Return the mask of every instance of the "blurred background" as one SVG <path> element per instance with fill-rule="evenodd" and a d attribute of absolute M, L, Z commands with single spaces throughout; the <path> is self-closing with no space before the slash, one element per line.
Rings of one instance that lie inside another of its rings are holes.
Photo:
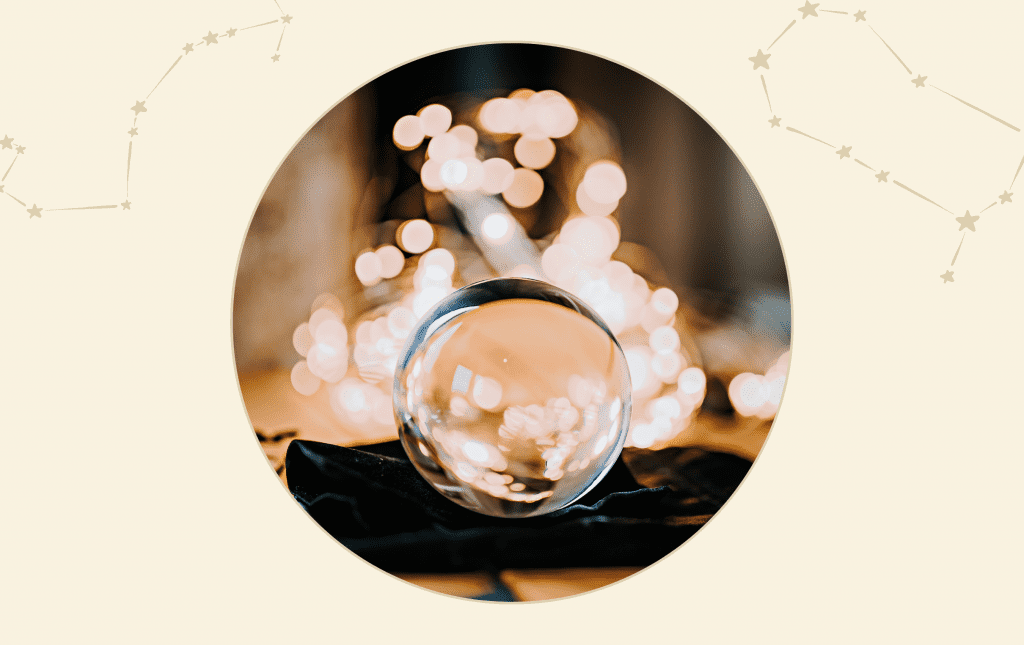
<path fill-rule="evenodd" d="M 500 44 L 469 47 L 427 56 L 386 73 L 342 100 L 305 134 L 282 163 L 257 208 L 242 249 L 235 291 L 233 329 L 236 361 L 246 407 L 270 461 L 283 477 L 283 456 L 290 439 L 301 438 L 351 446 L 386 441 L 398 437 L 389 411 L 367 409 L 363 417 L 341 408 L 325 387 L 312 388 L 322 380 L 304 370 L 297 381 L 293 371 L 308 349 L 316 309 L 333 309 L 346 334 L 345 377 L 355 375 L 387 392 L 387 370 L 371 379 L 356 351 L 358 337 L 369 336 L 372 324 L 420 290 L 416 260 L 426 257 L 400 244 L 404 222 L 429 221 L 433 236 L 428 248 L 450 250 L 458 268 L 447 284 L 451 288 L 507 272 L 498 269 L 450 192 L 424 187 L 428 140 L 415 147 L 396 145 L 396 122 L 434 103 L 449 108 L 452 126 L 469 125 L 479 132 L 478 156 L 502 156 L 518 167 L 515 132 L 488 132 L 480 111 L 487 102 L 523 90 L 553 90 L 570 100 L 579 121 L 570 135 L 555 139 L 555 158 L 537 171 L 545 183 L 540 198 L 525 206 L 503 205 L 519 232 L 534 243 L 539 254 L 556 243 L 566 219 L 581 214 L 576 191 L 592 162 L 607 160 L 621 168 L 629 185 L 608 217 L 614 221 L 619 243 L 610 259 L 625 263 L 653 289 L 669 289 L 679 300 L 671 325 L 678 334 L 682 363 L 702 370 L 700 397 L 656 446 L 697 446 L 754 460 L 771 426 L 788 363 L 790 309 L 787 275 L 781 247 L 768 211 L 746 170 L 715 130 L 676 96 L 632 70 L 589 54 L 541 45 Z M 402 246 L 402 273 L 390 279 L 358 272 L 357 259 L 385 246 Z M 761 375 L 782 374 L 773 396 Z M 606 572 L 592 576 L 596 587 L 622 576 Z M 544 593 L 556 578 L 519 594 Z M 673 390 L 678 369 L 665 382 Z M 649 449 L 651 442 L 629 444 Z"/>

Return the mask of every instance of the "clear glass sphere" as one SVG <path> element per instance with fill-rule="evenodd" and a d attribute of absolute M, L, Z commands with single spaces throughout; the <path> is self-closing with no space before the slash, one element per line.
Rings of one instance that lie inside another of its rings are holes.
<path fill-rule="evenodd" d="M 611 468 L 622 449 L 628 432 L 631 406 L 631 385 L 628 365 L 618 342 L 599 316 L 580 299 L 545 282 L 522 278 L 502 278 L 475 283 L 450 294 L 430 311 L 410 335 L 399 358 L 394 385 L 394 403 L 401 441 L 414 466 L 437 491 L 462 506 L 484 514 L 501 517 L 523 517 L 546 514 L 573 503 L 598 483 Z"/>

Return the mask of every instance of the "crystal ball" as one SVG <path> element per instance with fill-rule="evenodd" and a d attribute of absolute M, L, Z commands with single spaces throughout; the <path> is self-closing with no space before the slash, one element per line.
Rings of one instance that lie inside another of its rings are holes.
<path fill-rule="evenodd" d="M 487 515 L 510 518 L 542 515 L 571 504 L 592 489 L 611 469 L 627 437 L 631 406 L 631 385 L 627 362 L 617 340 L 599 316 L 580 299 L 546 282 L 522 278 L 503 278 L 479 282 L 453 292 L 427 313 L 409 336 L 399 357 L 394 384 L 394 406 L 403 448 L 421 475 L 441 494 L 464 507 Z"/>

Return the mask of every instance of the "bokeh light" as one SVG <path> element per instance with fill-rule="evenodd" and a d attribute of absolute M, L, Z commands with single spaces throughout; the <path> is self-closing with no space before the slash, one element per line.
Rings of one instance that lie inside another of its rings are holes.
<path fill-rule="evenodd" d="M 393 138 L 395 145 L 401 149 L 406 151 L 414 149 L 420 145 L 424 138 L 424 134 L 419 116 L 408 115 L 400 118 L 396 123 L 393 130 Z"/>
<path fill-rule="evenodd" d="M 536 171 L 526 168 L 516 168 L 513 172 L 513 179 L 510 185 L 506 190 L 502 191 L 502 195 L 507 203 L 513 207 L 522 208 L 529 207 L 538 201 L 543 193 L 544 185 L 543 179 Z"/>
<path fill-rule="evenodd" d="M 412 254 L 418 254 L 424 252 L 433 244 L 434 238 L 434 233 L 433 228 L 427 221 L 420 219 L 406 221 L 399 229 L 397 236 L 397 240 L 400 246 L 406 251 Z"/>

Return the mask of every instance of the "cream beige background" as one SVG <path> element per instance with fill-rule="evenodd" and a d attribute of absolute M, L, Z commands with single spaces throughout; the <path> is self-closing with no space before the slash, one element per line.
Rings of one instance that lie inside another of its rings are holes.
<path fill-rule="evenodd" d="M 40 220 L 0 194 L 0 280 L 3 286 L 3 437 L 0 622 L 8 642 L 494 642 L 931 642 L 1008 642 L 1019 637 L 1021 561 L 1021 416 L 1020 264 L 1024 195 L 984 213 L 956 259 L 954 284 L 940 281 L 962 236 L 951 216 L 803 137 L 769 125 L 765 94 L 748 58 L 768 46 L 793 18 L 799 22 L 773 47 L 767 79 L 775 113 L 787 124 L 829 141 L 961 214 L 982 209 L 1008 186 L 1024 149 L 1024 137 L 930 88 L 918 89 L 865 23 L 832 13 L 799 21 L 798 0 L 691 2 L 350 3 L 278 0 L 293 19 L 273 64 L 280 24 L 247 31 L 184 58 L 147 102 L 132 155 L 130 209 L 45 212 Z M 579 598 L 514 606 L 456 600 L 392 580 L 341 548 L 300 510 L 267 465 L 241 403 L 230 346 L 232 288 L 240 245 L 262 190 L 294 142 L 332 105 L 366 81 L 413 58 L 453 46 L 508 40 L 564 45 L 608 57 L 669 87 L 711 122 L 745 162 L 775 219 L 790 271 L 794 317 L 792 370 L 777 424 L 743 486 L 708 526 L 669 557 L 633 578 Z M 185 0 L 147 5 L 99 0 L 88 3 L 7 3 L 2 14 L 0 131 L 26 147 L 4 189 L 47 209 L 123 202 L 130 107 L 149 92 L 188 41 L 280 17 L 274 2 Z M 1024 126 L 1024 99 L 1018 79 L 1024 4 L 842 1 L 818 9 L 860 11 L 916 74 L 1017 126 Z"/>

